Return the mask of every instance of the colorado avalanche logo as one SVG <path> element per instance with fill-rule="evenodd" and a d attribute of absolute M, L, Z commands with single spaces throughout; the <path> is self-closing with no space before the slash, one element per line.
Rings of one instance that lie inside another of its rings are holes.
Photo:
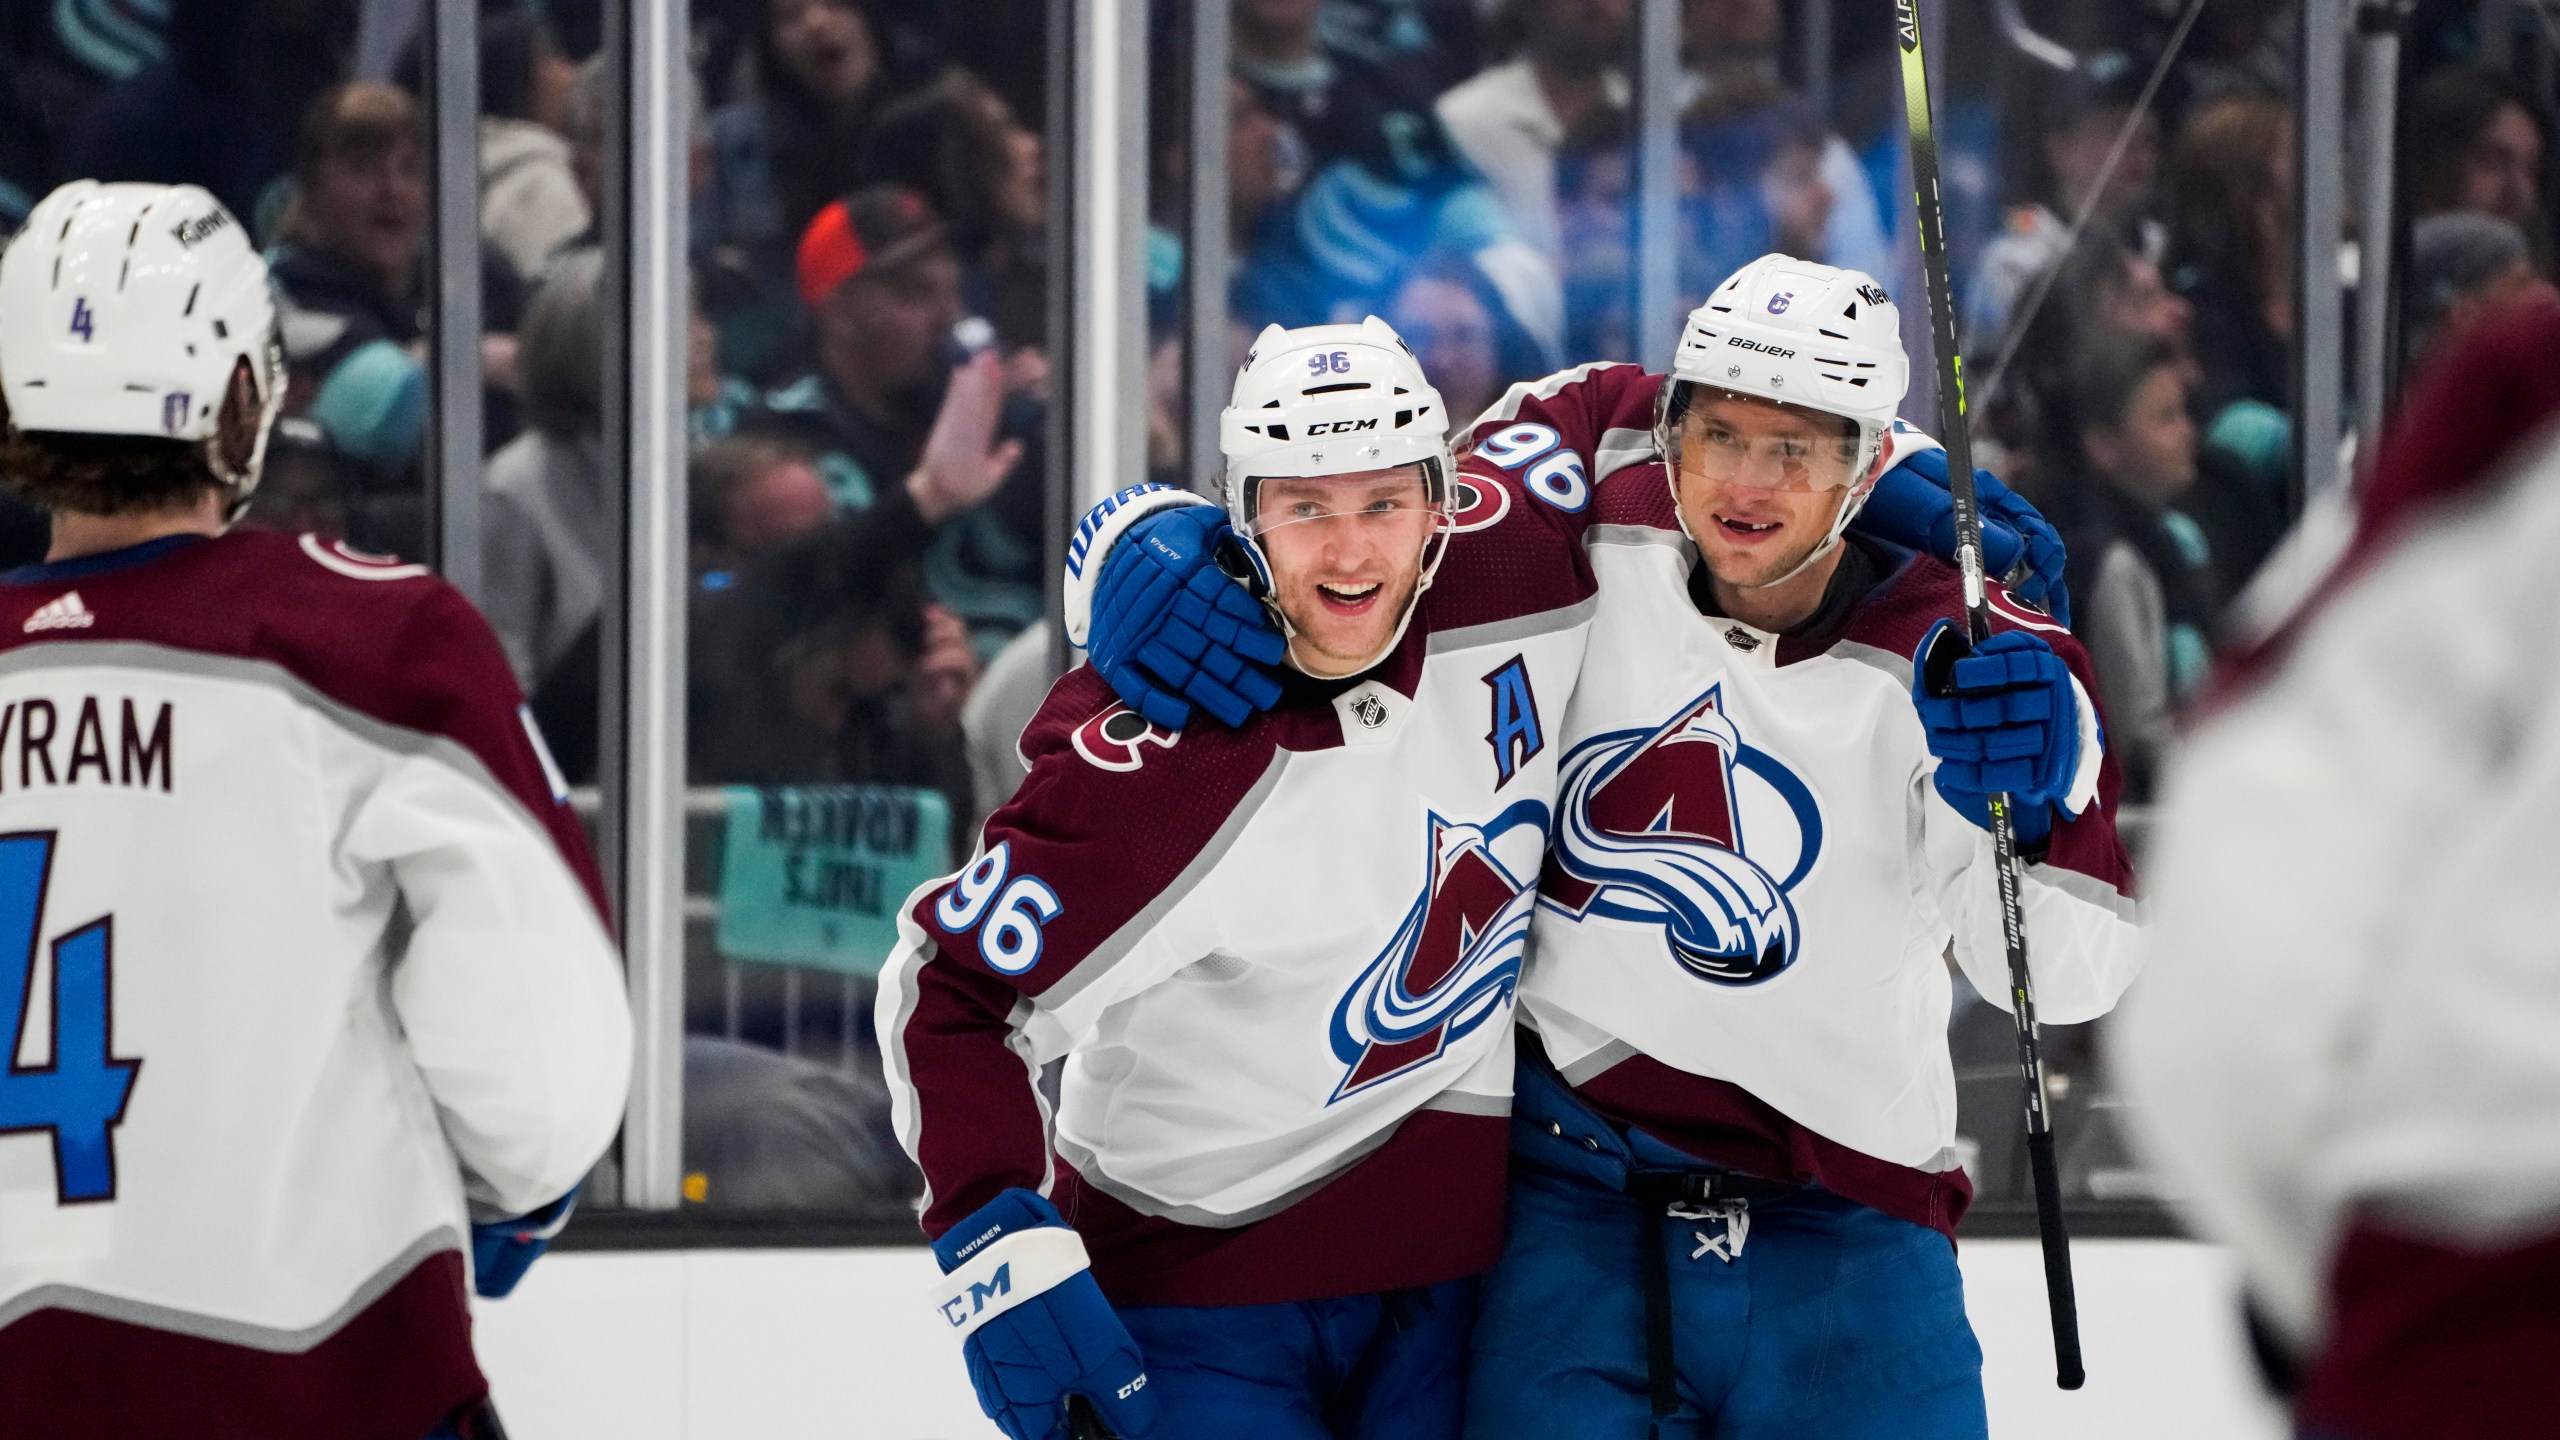
<path fill-rule="evenodd" d="M 1328 1104 L 1429 1062 L 1484 1024 L 1501 1021 L 1516 989 L 1536 893 L 1497 859 L 1493 848 L 1503 835 L 1522 825 L 1535 826 L 1542 837 L 1549 816 L 1542 802 L 1516 804 L 1485 826 L 1452 823 L 1433 813 L 1428 820 L 1428 883 L 1383 950 L 1365 967 L 1335 1007 L 1329 1030 L 1332 1053 L 1348 1068 Z"/>
<path fill-rule="evenodd" d="M 1124 772 L 1139 770 L 1145 762 L 1147 747 L 1170 749 L 1180 740 L 1179 732 L 1162 729 L 1123 705 L 1115 704 L 1078 727 L 1071 736 L 1072 745 L 1086 761 L 1107 771 Z"/>
<path fill-rule="evenodd" d="M 1711 688 L 1657 728 L 1618 730 L 1583 741 L 1563 758 L 1557 839 L 1541 882 L 1541 902 L 1577 918 L 1594 915 L 1661 926 L 1677 963 L 1704 980 L 1733 986 L 1765 982 L 1794 963 L 1801 949 L 1800 924 L 1788 893 L 1810 873 L 1820 854 L 1823 825 L 1809 788 L 1773 756 L 1743 744 L 1733 722 L 1721 711 L 1721 686 Z"/>

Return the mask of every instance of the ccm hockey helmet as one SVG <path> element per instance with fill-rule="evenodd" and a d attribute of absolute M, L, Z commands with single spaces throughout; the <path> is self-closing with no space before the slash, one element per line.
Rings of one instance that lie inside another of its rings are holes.
<path fill-rule="evenodd" d="M 1838 541 L 1873 490 L 1870 470 L 1907 392 L 1910 365 L 1901 341 L 1898 310 L 1882 287 L 1866 274 L 1772 253 L 1753 261 L 1726 280 L 1688 317 L 1657 405 L 1655 436 L 1677 508 L 1682 421 L 1700 386 L 1842 416 L 1857 426 L 1850 488 L 1829 533 L 1803 563 L 1809 565 Z"/>
<path fill-rule="evenodd" d="M 1432 512 L 1417 588 L 1376 661 L 1400 641 L 1422 592 L 1429 588 L 1454 526 L 1454 467 L 1447 441 L 1449 415 L 1408 346 L 1386 321 L 1372 315 L 1357 323 L 1288 328 L 1271 324 L 1256 338 L 1221 418 L 1225 508 L 1253 574 L 1248 581 L 1268 601 L 1273 589 L 1267 557 L 1260 542 L 1259 485 L 1263 480 L 1353 474 L 1419 463 L 1423 470 L 1426 501 Z M 1295 630 L 1273 604 L 1274 621 L 1288 634 Z"/>
<path fill-rule="evenodd" d="M 0 260 L 0 384 L 15 431 L 161 438 L 199 445 L 238 515 L 257 483 L 270 430 L 282 404 L 286 379 L 277 313 L 266 266 L 236 218 L 199 186 L 79 181 L 64 184 L 39 204 Z M 259 406 L 255 439 L 246 466 L 232 467 L 218 444 L 221 413 L 235 368 L 247 361 Z"/>

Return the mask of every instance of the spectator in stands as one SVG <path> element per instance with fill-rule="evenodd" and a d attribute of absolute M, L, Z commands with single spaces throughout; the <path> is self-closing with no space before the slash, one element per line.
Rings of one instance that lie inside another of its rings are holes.
<path fill-rule="evenodd" d="M 690 513 L 694 572 L 708 590 L 726 589 L 744 566 L 825 524 L 835 513 L 834 499 L 806 455 L 777 440 L 759 436 L 741 436 L 714 442 L 694 455 L 690 469 Z"/>
<path fill-rule="evenodd" d="M 866 172 L 877 181 L 904 185 L 925 196 L 948 221 L 953 247 L 969 270 L 972 309 L 988 318 L 1007 350 L 1041 343 L 1046 321 L 1046 186 L 1041 135 L 1020 121 L 1006 102 L 970 72 L 953 67 L 926 88 L 883 109 L 870 137 Z"/>
<path fill-rule="evenodd" d="M 960 371 L 929 439 L 910 468 L 867 509 L 841 516 L 743 566 L 733 586 L 700 593 L 693 633 L 691 776 L 704 783 L 885 783 L 941 789 L 956 816 L 970 813 L 971 779 L 960 727 L 961 711 L 980 668 L 968 625 L 929 598 L 927 573 L 941 532 L 982 507 L 1014 475 L 1018 452 L 997 439 L 1002 407 L 998 362 L 982 355 Z"/>
<path fill-rule="evenodd" d="M 894 82 L 883 44 L 883 10 L 872 0 L 768 0 L 754 9 L 751 93 L 714 113 L 708 123 L 711 170 L 693 204 L 694 249 L 707 270 L 707 308 L 723 333 L 724 350 L 744 374 L 763 382 L 800 359 L 791 346 L 798 315 L 791 292 L 794 246 L 819 210 L 859 186 L 868 128 Z"/>
<path fill-rule="evenodd" d="M 2076 632 L 2093 659 L 2110 728 L 2111 750 L 2125 768 L 2128 797 L 2146 798 L 2178 706 L 2193 696 L 2210 672 L 2210 636 L 2223 600 L 2205 531 L 2180 508 L 2197 479 L 2197 431 L 2187 407 L 2188 368 L 2172 344 L 2155 337 L 2101 335 L 2093 338 L 2080 358 L 2074 386 L 2082 476 L 2059 508 L 2069 550 Z"/>
<path fill-rule="evenodd" d="M 2108 333 L 2159 338 L 2187 354 L 2194 322 L 2193 306 L 2167 288 L 2158 266 L 2144 254 L 2132 223 L 2094 221 L 2056 262 L 2059 268 L 2034 311 L 2012 314 L 2011 324 L 2024 330 L 2002 343 L 2009 363 L 1998 369 L 1996 351 L 1980 377 L 1976 404 L 1983 421 L 1979 460 L 2040 506 L 2049 496 L 2036 462 L 2041 454 L 2064 457 L 2061 474 L 2070 474 L 2077 427 L 2070 408 L 2074 359 L 2091 337 Z M 2042 276 L 2031 277 L 2023 292 L 2031 295 Z"/>
<path fill-rule="evenodd" d="M 2189 119 L 2175 147 L 2168 178 L 2171 233 L 2167 267 L 2170 287 L 2194 306 L 2194 353 L 2202 374 L 2196 412 L 2209 425 L 2234 401 L 2253 400 L 2282 411 L 2288 404 L 2289 347 L 2295 328 L 2293 242 L 2294 121 L 2285 102 L 2264 95 L 2240 94 L 2210 104 Z"/>
<path fill-rule="evenodd" d="M 602 452 L 602 255 L 590 249 L 563 260 L 532 303 L 521 338 L 528 430 L 490 457 L 484 481 L 481 603 L 528 695 L 541 691 L 602 613 L 609 544 Z"/>
<path fill-rule="evenodd" d="M 555 251 L 589 232 L 595 214 L 579 179 L 570 145 L 562 132 L 579 68 L 563 55 L 548 23 L 523 0 L 482 14 L 480 36 L 482 115 L 479 127 L 483 237 L 529 282 L 536 281 Z"/>
<path fill-rule="evenodd" d="M 1805 114 L 1801 98 L 1791 100 L 1781 77 L 1780 52 L 1786 33 L 1778 0 L 1685 0 L 1683 11 L 1684 62 L 1692 92 L 1685 107 L 1691 125 L 1703 125 L 1762 108 L 1782 108 Z M 1854 149 L 1826 126 L 1822 128 L 1817 174 L 1832 205 L 1822 224 L 1820 244 L 1786 252 L 1877 275 L 1895 274 L 1896 262 L 1873 183 Z M 1729 271 L 1717 271 L 1696 289 L 1700 298 Z M 1792 116 L 1781 118 L 1783 127 L 1800 123 Z"/>
<path fill-rule="evenodd" d="M 829 207 L 810 225 L 797 257 L 800 294 L 814 315 L 818 361 L 810 372 L 772 393 L 742 428 L 780 434 L 811 454 L 842 509 L 867 510 L 914 472 L 936 428 L 958 407 L 993 406 L 1000 419 L 995 450 L 1012 479 L 991 500 L 942 530 L 925 565 L 931 596 L 966 618 L 989 651 L 1042 612 L 1044 497 L 1036 455 L 1041 424 L 1039 404 L 1018 394 L 1007 398 L 1001 362 L 990 352 L 956 368 L 955 327 L 964 316 L 963 271 L 944 222 L 921 196 L 903 187 L 877 185 Z"/>
<path fill-rule="evenodd" d="M 64 173 L 102 180 L 200 184 L 263 235 L 274 212 L 270 189 L 292 163 L 297 125 L 314 98 L 343 75 L 359 7 L 341 0 L 167 0 L 167 53 L 97 97 L 75 126 L 61 156 Z"/>
<path fill-rule="evenodd" d="M 1522 238 L 1559 263 L 1564 259 L 1557 209 L 1556 158 L 1568 135 L 1588 131 L 1599 114 L 1624 109 L 1628 91 L 1623 69 L 1629 38 L 1631 0 L 1504 0 L 1487 27 L 1487 49 L 1511 57 L 1441 94 L 1434 109 L 1458 151 L 1489 181 Z"/>
<path fill-rule="evenodd" d="M 2134 116 L 2143 78 L 2134 62 L 2121 52 L 2107 51 L 2087 58 L 2074 73 L 2049 81 L 2033 122 L 2038 139 L 2025 192 L 2032 198 L 2008 212 L 2003 233 L 1985 247 L 1969 288 L 1966 319 L 1971 348 L 1995 346 L 2008 328 L 2013 307 L 2037 277 L 2059 261 L 2070 242 L 2068 224 L 2097 188 L 2103 167 L 2126 123 Z M 2137 124 L 2089 219 L 2093 226 L 2132 220 L 2140 249 L 2155 260 L 2165 245 L 2165 233 L 2144 212 L 2152 198 L 2158 177 L 2159 137 L 2157 121 L 2146 113 Z"/>
<path fill-rule="evenodd" d="M 2402 126 L 2404 171 L 2410 184 L 2411 214 L 2420 218 L 2450 211 L 2469 211 L 2494 216 L 2523 231 L 2543 267 L 2553 261 L 2551 219 L 2542 202 L 2550 136 L 2540 113 L 2517 87 L 2493 71 L 2467 64 L 2437 69 L 2419 83 L 2409 101 Z"/>
<path fill-rule="evenodd" d="M 358 81 L 329 91 L 315 101 L 296 148 L 292 196 L 280 220 L 281 241 L 270 268 L 282 302 L 282 326 L 291 377 L 286 409 L 318 423 L 361 482 L 348 498 L 349 537 L 367 548 L 415 554 L 424 537 L 417 473 L 426 420 L 422 307 L 427 211 L 423 125 L 417 104 L 396 86 Z M 494 444 L 512 433 L 516 322 L 520 304 L 514 270 L 492 252 L 484 252 L 482 361 L 491 386 L 483 424 Z"/>
<path fill-rule="evenodd" d="M 1561 344 L 1562 290 L 1553 261 L 1515 233 L 1499 199 L 1453 150 L 1419 81 L 1422 67 L 1385 68 L 1325 44 L 1316 0 L 1236 0 L 1234 72 L 1302 145 L 1311 166 L 1305 188 L 1263 217 L 1242 256 L 1231 298 L 1232 311 L 1250 325 L 1316 323 L 1376 312 L 1407 259 L 1437 248 L 1465 255 L 1485 273 L 1514 319 L 1551 348 Z"/>
<path fill-rule="evenodd" d="M 1443 91 L 1476 74 L 1482 65 L 1480 9 L 1491 8 L 1482 0 L 1326 0 L 1318 21 L 1327 47 L 1380 67 L 1413 70 L 1423 88 L 1432 93 Z"/>
<path fill-rule="evenodd" d="M 1520 327 L 1509 322 L 1499 298 L 1477 268 L 1459 256 L 1427 255 L 1416 262 L 1392 292 L 1383 314 L 1413 350 L 1449 408 L 1450 435 L 1459 436 L 1515 382 L 1547 374 L 1554 368 L 1548 357 Z"/>
<path fill-rule="evenodd" d="M 2488 317 L 2510 313 L 2520 306 L 2547 304 L 2560 299 L 2560 291 L 2534 269 L 2525 233 L 2508 220 L 2489 214 L 2458 210 L 2428 215 L 2413 226 L 2406 318 L 2412 361 L 2419 365 Z"/>

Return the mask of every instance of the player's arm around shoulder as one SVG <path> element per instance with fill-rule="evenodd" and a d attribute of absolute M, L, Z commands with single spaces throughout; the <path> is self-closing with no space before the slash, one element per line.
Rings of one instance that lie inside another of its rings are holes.
<path fill-rule="evenodd" d="M 562 780 L 531 720 L 496 637 L 464 597 L 438 579 L 402 579 L 400 596 L 383 596 L 383 635 L 356 683 L 372 719 L 388 727 L 387 756 L 361 768 L 367 779 L 349 799 L 342 858 L 359 869 L 387 871 L 412 925 L 391 975 L 391 993 L 408 1047 L 462 1165 L 476 1216 L 521 1216 L 561 1202 L 599 1158 L 620 1123 L 631 1063 L 631 1024 L 620 964 L 605 921 L 595 866 Z"/>
<path fill-rule="evenodd" d="M 1460 512 L 1459 530 L 1488 528 L 1517 514 L 1579 541 L 1590 525 L 1606 523 L 1594 501 L 1600 482 L 1622 467 L 1653 457 L 1652 431 L 1659 378 L 1632 364 L 1595 362 L 1516 384 L 1452 443 L 1462 477 L 1501 488 Z"/>
<path fill-rule="evenodd" d="M 2051 1023 L 2078 1023 L 2105 1013 L 2131 982 L 2143 951 L 2142 916 L 2132 868 L 2115 825 L 2122 777 L 2110 753 L 2088 656 L 2066 629 L 1992 586 L 1993 635 L 1978 647 L 1965 642 L 1960 621 L 1933 623 L 1914 651 L 1913 693 L 1935 766 L 1920 796 L 1926 869 L 1935 877 L 1941 909 L 1957 936 L 1956 955 L 1979 990 L 1999 1004 L 2008 987 L 2005 944 L 1989 833 L 1989 796 L 2008 793 L 2021 860 L 2020 893 L 2040 1014 Z"/>

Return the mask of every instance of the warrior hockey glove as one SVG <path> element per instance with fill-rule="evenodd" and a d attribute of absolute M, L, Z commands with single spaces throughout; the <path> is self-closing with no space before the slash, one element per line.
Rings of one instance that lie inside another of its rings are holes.
<path fill-rule="evenodd" d="M 519 1217 L 472 1225 L 473 1263 L 476 1293 L 485 1298 L 506 1298 L 565 1226 L 574 1207 L 578 1188 L 573 1187 L 570 1192 L 551 1204 Z"/>
<path fill-rule="evenodd" d="M 1996 633 L 1976 648 L 1955 621 L 1940 619 L 1926 634 L 1914 656 L 1914 698 L 1931 753 L 1940 761 L 1933 783 L 1947 803 L 1976 825 L 1989 829 L 1988 796 L 2005 791 L 2011 798 L 2014 833 L 2022 851 L 2041 847 L 2051 835 L 2054 808 L 2067 800 L 2078 768 L 2081 741 L 2077 693 L 2068 667 L 2043 639 L 2029 630 Z"/>
<path fill-rule="evenodd" d="M 986 1414 L 1012 1440 L 1054 1440 L 1067 1434 L 1067 1396 L 1084 1395 L 1114 1435 L 1136 1440 L 1153 1432 L 1158 1412 L 1137 1346 L 1093 1280 L 1081 1240 L 1043 1196 L 1015 1187 L 952 1227 L 933 1247 L 946 1275 L 932 1297 L 941 1316 L 962 1339 L 967 1370 Z"/>
<path fill-rule="evenodd" d="M 2066 551 L 2060 536 L 2036 508 L 1986 471 L 1974 472 L 1981 509 L 1985 569 L 1990 578 L 2003 579 L 2014 595 L 2045 610 L 2068 629 L 2071 611 L 2065 581 Z M 1943 449 L 1931 448 L 1910 456 L 1884 474 L 1851 526 L 1855 532 L 1954 562 L 1954 514 L 1947 457 Z"/>
<path fill-rule="evenodd" d="M 1150 513 L 1129 527 L 1105 555 L 1095 590 L 1087 646 L 1094 667 L 1123 701 L 1155 725 L 1176 730 L 1188 722 L 1194 703 L 1231 727 L 1276 703 L 1281 686 L 1268 669 L 1285 654 L 1285 643 L 1255 597 L 1220 568 L 1217 552 L 1234 536 L 1222 510 L 1212 505 L 1186 505 Z"/>

